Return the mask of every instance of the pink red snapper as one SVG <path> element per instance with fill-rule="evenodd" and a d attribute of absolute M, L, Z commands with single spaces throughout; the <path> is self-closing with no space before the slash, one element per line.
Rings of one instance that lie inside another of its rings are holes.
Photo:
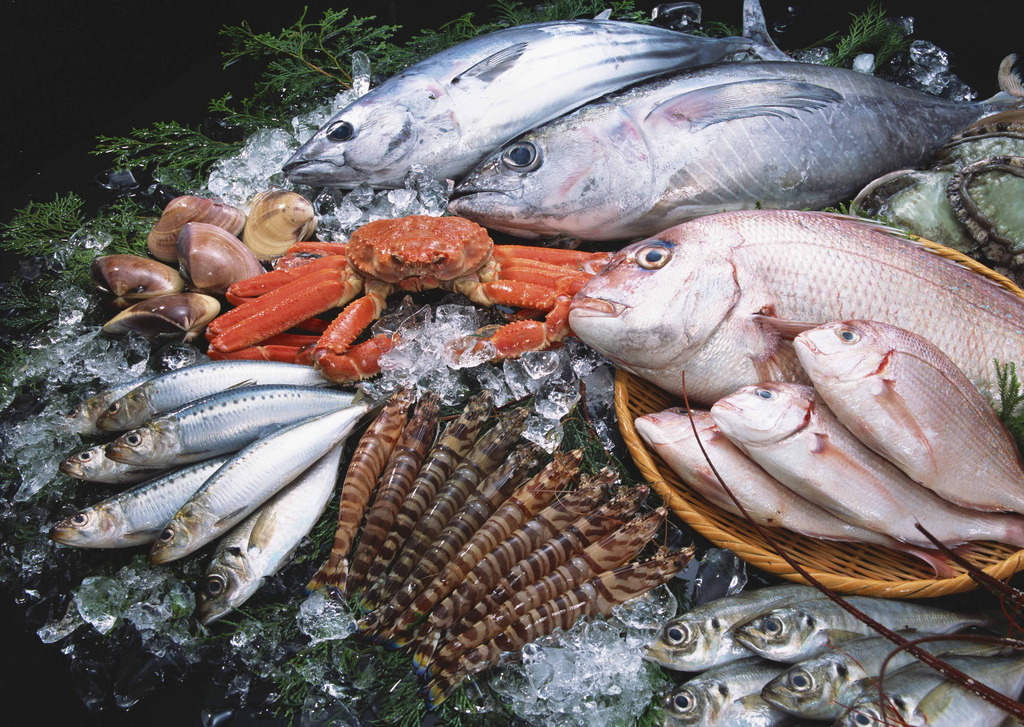
<path fill-rule="evenodd" d="M 722 213 L 687 222 L 624 248 L 582 289 L 572 302 L 569 320 L 573 333 L 618 365 L 673 393 L 681 394 L 683 372 L 691 404 L 709 405 L 740 387 L 767 381 L 808 381 L 786 336 L 824 323 L 854 318 L 877 320 L 897 325 L 934 341 L 985 395 L 994 401 L 999 395 L 993 361 L 1024 362 L 1024 300 L 973 272 L 866 221 L 818 212 L 762 210 Z"/>

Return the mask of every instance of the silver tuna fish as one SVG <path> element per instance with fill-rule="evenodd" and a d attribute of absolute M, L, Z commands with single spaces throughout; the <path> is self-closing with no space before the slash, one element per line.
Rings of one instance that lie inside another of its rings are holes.
<path fill-rule="evenodd" d="M 411 168 L 418 164 L 438 178 L 460 179 L 490 152 L 526 131 L 617 88 L 672 70 L 720 61 L 735 54 L 749 52 L 764 58 L 785 59 L 768 37 L 759 2 L 744 1 L 744 36 L 716 39 L 695 36 L 652 26 L 609 20 L 560 21 L 514 26 L 466 41 L 416 63 L 341 110 L 286 162 L 284 171 L 290 182 L 321 186 L 353 187 L 364 181 L 376 187 L 400 187 Z"/>
<path fill-rule="evenodd" d="M 623 240 L 649 235 L 691 218 L 729 210 L 762 208 L 816 209 L 848 199 L 871 180 L 887 172 L 922 163 L 960 129 L 983 116 L 1020 105 L 1023 99 L 1004 90 L 983 103 L 959 103 L 924 94 L 851 70 L 810 64 L 765 62 L 712 65 L 648 81 L 595 102 L 532 131 L 494 153 L 455 188 L 450 211 L 488 227 L 528 238 L 563 235 L 595 240 Z M 1020 93 L 1020 83 L 1005 60 L 999 75 L 1001 88 Z"/>
<path fill-rule="evenodd" d="M 688 222 L 618 251 L 604 270 L 591 279 L 573 300 L 568 322 L 576 335 L 618 365 L 673 393 L 681 394 L 683 371 L 690 403 L 709 405 L 742 386 L 771 381 L 807 381 L 805 374 L 785 336 L 823 323 L 854 318 L 877 320 L 899 326 L 935 342 L 988 398 L 998 400 L 998 386 L 993 361 L 1024 362 L 1024 301 L 974 273 L 866 221 L 818 212 L 762 210 L 721 213 Z"/>

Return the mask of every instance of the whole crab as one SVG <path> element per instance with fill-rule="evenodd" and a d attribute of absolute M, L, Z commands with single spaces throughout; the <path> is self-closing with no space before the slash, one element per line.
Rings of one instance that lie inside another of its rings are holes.
<path fill-rule="evenodd" d="M 524 246 L 495 245 L 484 228 L 464 218 L 417 216 L 374 221 L 354 231 L 348 243 L 299 243 L 270 272 L 233 284 L 226 295 L 237 307 L 212 321 L 207 330 L 211 358 L 255 358 L 311 363 L 332 381 L 352 381 L 378 373 L 378 357 L 394 345 L 389 336 L 377 336 L 354 347 L 352 343 L 386 308 L 388 295 L 400 291 L 414 292 L 441 289 L 463 294 L 478 304 L 507 306 L 547 314 L 540 320 L 518 320 L 468 341 L 452 342 L 451 346 L 476 349 L 493 344 L 495 359 L 550 347 L 570 333 L 567 321 L 568 301 L 607 260 L 607 254 Z M 315 316 L 342 305 L 343 309 L 326 328 Z M 318 338 L 284 333 L 293 327 L 323 332 Z"/>

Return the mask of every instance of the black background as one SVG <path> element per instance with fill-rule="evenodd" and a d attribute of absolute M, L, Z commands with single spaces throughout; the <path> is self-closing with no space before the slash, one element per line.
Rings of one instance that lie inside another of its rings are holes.
<path fill-rule="evenodd" d="M 260 3 L 223 0 L 164 2 L 58 2 L 7 0 L 0 6 L 2 115 L 4 132 L 0 137 L 0 221 L 8 221 L 13 211 L 32 200 L 45 202 L 66 191 L 89 195 L 94 177 L 108 166 L 102 157 L 90 155 L 98 135 L 126 135 L 134 128 L 174 120 L 195 126 L 205 118 L 208 101 L 228 93 L 246 97 L 253 79 L 251 70 L 239 65 L 223 70 L 221 54 L 227 47 L 218 30 L 247 21 L 258 31 L 277 31 L 295 22 L 306 4 L 312 20 L 327 7 L 349 7 L 356 16 L 374 15 L 386 22 L 405 25 L 406 34 L 419 27 L 433 27 L 473 10 L 482 18 L 491 12 L 488 2 L 297 2 Z M 171 686 L 126 713 L 88 714 L 70 688 L 66 658 L 25 628 L 20 611 L 6 593 L 0 594 L 0 713 L 5 724 L 68 725 L 198 725 L 206 687 L 198 679 Z M 882 4 L 891 16 L 911 15 L 916 18 L 915 38 L 931 41 L 952 54 L 953 70 L 984 98 L 996 92 L 996 69 L 1002 57 L 1021 48 L 1016 2 L 978 2 L 954 4 L 955 16 L 935 3 L 891 0 Z M 794 6 L 797 20 L 787 31 L 773 35 L 783 50 L 808 46 L 833 31 L 847 29 L 849 12 L 862 12 L 867 2 L 786 2 L 764 1 L 769 27 Z M 740 0 L 704 3 L 705 18 L 740 24 Z M 646 10 L 657 3 L 637 2 Z M 250 723 L 241 717 L 234 724 Z"/>

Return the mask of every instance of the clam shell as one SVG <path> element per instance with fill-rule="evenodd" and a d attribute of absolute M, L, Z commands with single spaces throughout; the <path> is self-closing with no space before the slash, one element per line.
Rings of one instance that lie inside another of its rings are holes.
<path fill-rule="evenodd" d="M 264 273 L 264 269 L 251 250 L 234 235 L 214 225 L 201 222 L 188 222 L 182 228 L 177 240 L 178 262 L 183 272 L 190 281 L 189 290 L 222 296 L 231 284 Z"/>
<path fill-rule="evenodd" d="M 240 210 L 215 199 L 184 195 L 174 199 L 165 207 L 161 216 L 148 235 L 147 244 L 150 254 L 159 260 L 166 262 L 177 262 L 177 239 L 181 229 L 188 222 L 204 222 L 224 229 L 233 235 L 239 235 L 245 224 L 245 214 Z"/>
<path fill-rule="evenodd" d="M 283 255 L 291 245 L 310 236 L 316 228 L 317 222 L 312 204 L 300 194 L 284 190 L 271 190 L 257 194 L 253 199 L 242 236 L 242 240 L 260 260 L 269 261 Z"/>
<path fill-rule="evenodd" d="M 150 340 L 179 339 L 189 342 L 201 335 L 208 323 L 220 313 L 220 302 L 215 298 L 207 295 L 186 292 L 169 294 L 144 300 L 122 311 L 103 326 L 103 331 L 112 335 L 124 335 L 130 332 L 135 332 Z"/>
<path fill-rule="evenodd" d="M 152 259 L 128 254 L 116 254 L 94 257 L 90 267 L 91 277 L 98 288 L 114 296 L 112 303 L 115 307 L 124 308 L 136 301 L 156 296 L 184 291 L 185 285 L 184 280 L 174 268 Z"/>

